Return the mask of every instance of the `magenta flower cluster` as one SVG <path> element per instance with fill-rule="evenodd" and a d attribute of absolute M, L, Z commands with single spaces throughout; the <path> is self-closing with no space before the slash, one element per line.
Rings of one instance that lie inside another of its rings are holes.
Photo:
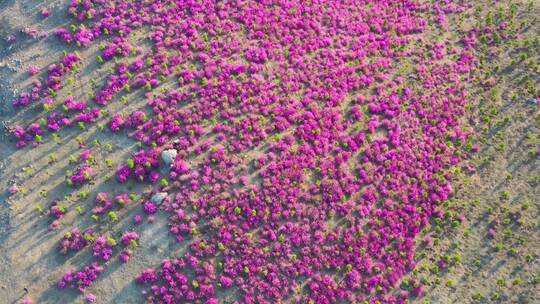
<path fill-rule="evenodd" d="M 139 236 L 137 232 L 133 231 L 129 231 L 131 232 L 125 232 L 122 237 L 122 242 L 125 246 L 129 246 L 133 244 L 138 244 L 136 243 L 139 239 Z"/>
<path fill-rule="evenodd" d="M 113 208 L 113 204 L 109 197 L 107 193 L 103 192 L 101 192 L 96 195 L 95 203 L 96 205 L 97 206 L 92 209 L 92 213 L 102 215 L 100 214 L 104 214 Z"/>
<path fill-rule="evenodd" d="M 84 267 L 81 271 L 75 272 L 70 271 L 66 272 L 62 278 L 58 283 L 58 287 L 62 289 L 67 287 L 68 288 L 76 289 L 81 292 L 85 292 L 86 288 L 88 288 L 98 277 L 103 271 L 103 267 L 96 263 L 92 263 L 91 265 Z"/>
<path fill-rule="evenodd" d="M 71 251 L 76 252 L 80 250 L 89 245 L 91 241 L 95 238 L 94 232 L 91 230 L 87 230 L 81 233 L 78 228 L 73 228 L 72 230 L 67 232 L 59 242 L 59 248 L 61 253 L 65 254 Z"/>
<path fill-rule="evenodd" d="M 157 207 L 153 202 L 149 201 L 148 201 L 144 203 L 142 207 L 143 211 L 147 214 L 153 214 L 157 212 Z"/>
<path fill-rule="evenodd" d="M 108 261 L 112 257 L 113 251 L 113 246 L 114 246 L 107 238 L 103 236 L 100 236 L 95 239 L 92 250 L 93 252 L 93 256 L 103 261 Z"/>
<path fill-rule="evenodd" d="M 65 110 L 70 111 L 82 111 L 86 109 L 87 105 L 86 101 L 82 100 L 76 100 L 72 97 L 71 96 L 67 98 L 66 99 L 64 103 L 65 109 Z"/>
<path fill-rule="evenodd" d="M 160 162 L 160 150 L 156 148 L 147 151 L 141 150 L 135 154 L 132 158 L 128 159 L 127 163 L 119 167 L 116 173 L 117 179 L 120 183 L 125 183 L 129 177 L 133 177 L 138 181 L 149 181 L 150 183 L 154 183 L 158 180 L 160 176 L 158 170 Z"/>
<path fill-rule="evenodd" d="M 71 175 L 67 177 L 68 181 L 68 184 L 75 186 L 79 186 L 84 184 L 91 180 L 94 174 L 94 172 L 91 166 L 87 164 L 83 164 L 74 171 Z"/>

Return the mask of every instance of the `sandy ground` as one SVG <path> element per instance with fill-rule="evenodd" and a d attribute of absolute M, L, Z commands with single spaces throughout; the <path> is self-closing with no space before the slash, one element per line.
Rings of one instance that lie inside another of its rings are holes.
<path fill-rule="evenodd" d="M 540 121 L 540 109 L 524 86 L 529 79 L 539 89 L 540 75 L 530 63 L 540 63 L 539 48 L 526 50 L 525 41 L 540 37 L 540 24 L 536 19 L 540 12 L 540 2 L 536 1 L 529 7 L 529 1 L 515 1 L 517 5 L 516 21 L 529 21 L 520 32 L 520 38 L 502 43 L 497 49 L 498 55 L 483 57 L 478 79 L 496 78 L 497 86 L 485 91 L 479 83 L 471 83 L 471 105 L 464 123 L 476 132 L 476 141 L 480 149 L 478 153 L 471 153 L 469 160 L 464 163 L 454 183 L 455 195 L 445 206 L 449 213 L 465 215 L 464 223 L 454 226 L 433 224 L 425 233 L 435 239 L 435 246 L 427 249 L 419 238 L 418 266 L 413 276 L 427 284 L 426 297 L 416 302 L 423 303 L 540 303 L 540 198 L 540 157 L 529 154 L 539 149 Z M 467 12 L 460 22 L 457 18 L 449 22 L 453 31 L 473 26 L 478 21 L 485 22 L 488 12 L 510 12 L 510 1 L 481 1 L 476 8 Z M 448 269 L 436 268 L 441 260 L 446 261 Z"/>
<path fill-rule="evenodd" d="M 498 64 L 503 66 L 497 92 L 473 90 L 473 105 L 466 123 L 477 132 L 480 152 L 472 155 L 467 164 L 472 168 L 459 174 L 455 184 L 456 194 L 448 205 L 448 210 L 465 214 L 466 222 L 456 227 L 449 225 L 438 231 L 435 224 L 425 232 L 438 240 L 432 248 L 422 248 L 418 254 L 419 266 L 414 275 L 429 285 L 426 297 L 416 301 L 420 303 L 540 303 L 540 284 L 533 282 L 540 274 L 540 179 L 540 158 L 529 156 L 529 150 L 540 148 L 537 139 L 540 135 L 540 108 L 531 103 L 518 80 L 528 68 L 523 64 L 508 68 L 522 50 L 510 46 L 497 60 L 487 62 L 486 69 Z M 35 149 L 16 150 L 14 140 L 4 132 L 0 132 L 0 303 L 17 303 L 25 296 L 24 287 L 36 303 L 83 303 L 83 297 L 74 292 L 58 291 L 55 285 L 65 271 L 78 269 L 92 260 L 89 252 L 64 256 L 59 253 L 56 246 L 63 233 L 76 224 L 82 229 L 92 226 L 102 230 L 121 231 L 129 224 L 136 208 L 122 211 L 120 215 L 124 220 L 112 225 L 105 223 L 94 224 L 86 213 L 82 218 L 72 214 L 64 219 L 59 230 L 49 231 L 50 216 L 38 214 L 36 206 L 47 207 L 52 200 L 59 200 L 71 210 L 78 206 L 92 207 L 94 194 L 100 191 L 120 190 L 117 183 L 108 181 L 113 172 L 104 165 L 103 160 L 110 159 L 117 163 L 137 147 L 122 134 L 114 135 L 97 127 L 106 122 L 106 118 L 84 132 L 73 129 L 62 131 L 60 144 L 49 140 Z M 26 38 L 19 31 L 26 27 L 49 31 L 65 23 L 67 1 L 2 0 L 0 4 L 0 121 L 10 124 L 38 120 L 41 110 L 31 108 L 16 112 L 11 107 L 11 100 L 30 83 L 25 71 L 30 63 L 44 68 L 59 58 L 63 50 L 54 37 L 34 39 Z M 141 303 L 140 290 L 133 282 L 133 278 L 145 268 L 157 266 L 162 259 L 185 249 L 168 236 L 165 218 L 158 216 L 157 221 L 142 228 L 141 245 L 128 264 L 122 264 L 114 257 L 100 278 L 89 290 L 98 296 L 98 303 Z M 96 168 L 100 173 L 93 183 L 75 190 L 64 183 L 65 171 L 75 167 L 68 161 L 69 156 L 80 152 L 77 136 L 96 152 Z M 98 66 L 95 62 L 97 48 L 90 48 L 80 54 L 91 63 L 75 78 L 71 94 L 83 97 L 91 85 L 91 78 L 101 82 L 109 66 Z M 540 26 L 538 22 L 526 29 L 524 37 L 540 37 Z M 142 105 L 140 96 L 134 95 L 123 111 L 128 112 Z M 540 14 L 539 3 L 531 10 L 522 9 L 524 19 Z M 15 182 L 24 191 L 10 197 L 5 190 Z M 142 186 L 128 183 L 124 187 L 126 192 L 143 192 Z M 450 268 L 434 271 L 441 258 L 449 260 Z M 46 5 L 52 13 L 46 20 L 39 16 L 39 10 Z M 527 56 L 539 63 L 540 53 L 537 49 Z M 8 43 L 5 37 L 17 32 L 17 43 Z M 90 193 L 89 198 L 81 199 L 76 196 L 81 190 Z M 540 82 L 538 73 L 530 73 L 536 85 Z M 118 106 L 112 105 L 107 108 L 110 114 L 118 111 Z M 490 228 L 497 230 L 495 237 L 487 236 Z M 489 123 L 484 120 L 485 113 L 493 113 Z M 113 149 L 105 148 L 110 143 Z"/>
<path fill-rule="evenodd" d="M 78 269 L 91 261 L 91 253 L 86 251 L 76 255 L 61 255 L 56 247 L 60 238 L 75 223 L 81 230 L 95 225 L 89 218 L 89 211 L 82 218 L 66 217 L 58 231 L 50 231 L 48 226 L 51 222 L 51 216 L 39 214 L 35 209 L 38 205 L 46 209 L 52 200 L 59 200 L 71 210 L 80 205 L 90 211 L 96 192 L 103 191 L 120 190 L 116 182 L 106 182 L 113 173 L 102 161 L 106 158 L 115 161 L 115 165 L 136 147 L 123 135 L 112 136 L 106 128 L 100 132 L 97 124 L 84 132 L 73 129 L 62 132 L 60 143 L 55 143 L 51 140 L 35 149 L 16 150 L 13 140 L 3 129 L 0 138 L 0 257 L 0 303 L 18 303 L 25 295 L 24 288 L 28 288 L 28 295 L 38 303 L 80 303 L 85 301 L 79 293 L 66 291 L 59 292 L 55 285 L 65 271 Z M 20 32 L 23 27 L 35 28 L 41 31 L 49 31 L 65 23 L 67 1 L 0 1 L 0 91 L 0 121 L 13 125 L 20 121 L 36 121 L 42 110 L 29 108 L 17 113 L 11 108 L 11 102 L 28 84 L 26 70 L 30 63 L 43 68 L 59 59 L 63 50 L 55 37 L 32 39 L 24 37 Z M 166 219 L 158 216 L 156 222 L 147 226 L 141 236 L 141 244 L 128 264 L 121 264 L 116 257 L 112 259 L 101 278 L 91 289 L 98 297 L 98 303 L 109 303 L 114 296 L 116 303 L 141 303 L 140 293 L 132 279 L 145 268 L 157 265 L 172 252 L 183 249 L 167 235 Z M 68 157 L 81 152 L 76 136 L 81 137 L 83 143 L 97 152 L 96 167 L 100 173 L 93 183 L 76 190 L 65 184 L 65 170 L 74 169 L 75 165 L 69 163 Z M 75 78 L 72 92 L 75 97 L 84 97 L 83 92 L 87 92 L 92 78 L 101 82 L 108 65 L 99 66 L 93 62 Z M 123 231 L 131 221 L 132 216 L 140 207 L 118 213 L 123 220 L 115 224 L 115 231 Z M 6 189 L 15 182 L 23 191 L 9 198 Z M 52 13 L 48 19 L 40 18 L 39 10 L 46 5 Z M 126 192 L 142 192 L 141 186 L 129 184 L 124 187 Z M 96 58 L 96 48 L 80 53 L 85 58 Z M 125 110 L 130 111 L 139 104 L 135 95 Z M 17 36 L 17 43 L 8 43 L 5 38 L 15 32 Z M 89 198 L 81 199 L 76 196 L 81 190 L 90 193 Z M 96 229 L 109 230 L 108 223 L 98 224 Z M 42 190 L 47 192 L 46 198 L 39 194 Z M 111 143 L 112 149 L 104 148 Z"/>

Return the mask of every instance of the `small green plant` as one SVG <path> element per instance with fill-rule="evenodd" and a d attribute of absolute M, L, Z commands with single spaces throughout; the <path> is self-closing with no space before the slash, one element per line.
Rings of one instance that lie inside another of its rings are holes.
<path fill-rule="evenodd" d="M 126 163 L 128 167 L 128 168 L 133 169 L 135 166 L 134 160 L 130 158 L 126 161 Z"/>
<path fill-rule="evenodd" d="M 117 244 L 117 242 L 113 237 L 109 236 L 107 238 L 107 242 L 112 246 L 116 246 Z"/>
<path fill-rule="evenodd" d="M 236 207 L 234 208 L 234 212 L 236 215 L 240 215 L 242 211 L 240 207 Z"/>
<path fill-rule="evenodd" d="M 57 158 L 55 154 L 54 153 L 50 153 L 48 157 L 49 157 L 49 163 L 53 163 L 57 161 Z"/>
<path fill-rule="evenodd" d="M 70 155 L 68 159 L 70 163 L 77 163 L 78 161 L 78 157 L 77 157 L 74 155 Z"/>
<path fill-rule="evenodd" d="M 89 194 L 87 191 L 81 191 L 78 193 L 78 197 L 81 199 L 85 199 L 88 198 Z"/>
<path fill-rule="evenodd" d="M 78 127 L 81 131 L 85 131 L 87 128 L 85 123 L 83 122 L 78 122 Z"/>
<path fill-rule="evenodd" d="M 33 173 L 33 169 L 30 167 L 23 167 L 22 170 L 27 176 L 29 176 Z"/>
<path fill-rule="evenodd" d="M 168 180 L 164 178 L 162 178 L 160 182 L 161 186 L 164 187 L 168 186 L 169 184 Z"/>
<path fill-rule="evenodd" d="M 106 165 L 108 168 L 112 168 L 113 166 L 113 161 L 110 159 L 105 159 L 105 161 L 104 161 Z"/>
<path fill-rule="evenodd" d="M 111 211 L 109 212 L 108 213 L 108 217 L 111 222 L 116 222 L 118 220 L 118 216 L 116 212 L 112 211 Z"/>
<path fill-rule="evenodd" d="M 34 208 L 36 211 L 37 212 L 41 214 L 43 214 L 44 210 L 39 204 L 34 207 Z"/>
<path fill-rule="evenodd" d="M 484 296 L 483 297 L 482 293 L 478 292 L 472 295 L 472 297 L 473 300 L 479 300 L 483 298 Z"/>
<path fill-rule="evenodd" d="M 80 215 L 84 214 L 85 210 L 86 209 L 82 206 L 77 206 L 75 210 L 76 210 L 76 212 Z"/>
<path fill-rule="evenodd" d="M 461 263 L 462 259 L 462 257 L 460 253 L 457 253 L 453 255 L 452 258 L 453 263 L 457 263 L 455 264 Z"/>
<path fill-rule="evenodd" d="M 58 143 L 56 144 L 60 144 L 61 140 L 59 135 L 57 133 L 53 133 L 52 136 L 53 142 Z"/>

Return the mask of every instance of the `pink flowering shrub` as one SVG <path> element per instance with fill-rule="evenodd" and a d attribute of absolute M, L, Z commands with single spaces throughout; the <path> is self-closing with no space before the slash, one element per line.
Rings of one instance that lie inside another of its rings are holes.
<path fill-rule="evenodd" d="M 113 206 L 113 204 L 109 197 L 107 193 L 103 192 L 101 192 L 97 194 L 95 201 L 96 207 L 92 208 L 92 213 L 97 214 L 104 214 L 110 210 Z"/>
<path fill-rule="evenodd" d="M 115 196 L 115 201 L 121 206 L 125 206 L 130 204 L 131 203 L 131 199 L 128 194 L 122 193 L 124 194 L 119 194 Z"/>
<path fill-rule="evenodd" d="M 152 269 L 145 269 L 136 279 L 136 281 L 141 284 L 150 283 L 156 282 L 158 278 L 154 270 Z"/>
<path fill-rule="evenodd" d="M 151 183 L 155 183 L 159 178 L 159 174 L 156 169 L 159 167 L 160 159 L 160 153 L 158 149 L 153 149 L 147 151 L 141 150 L 132 157 L 127 160 L 126 165 L 123 165 L 118 168 L 116 173 L 117 179 L 120 183 L 125 183 L 131 175 L 137 180 L 140 181 L 148 181 Z"/>
<path fill-rule="evenodd" d="M 34 75 L 38 74 L 40 70 L 39 67 L 35 66 L 36 65 L 33 65 L 29 66 L 27 70 L 30 75 Z"/>
<path fill-rule="evenodd" d="M 85 149 L 87 150 L 82 151 L 80 155 L 80 160 L 86 162 L 92 159 L 92 151 L 89 149 Z"/>
<path fill-rule="evenodd" d="M 66 110 L 69 111 L 82 111 L 86 109 L 87 105 L 85 101 L 83 100 L 74 100 L 73 97 L 68 97 L 65 101 L 64 105 Z"/>
<path fill-rule="evenodd" d="M 129 260 L 131 256 L 131 252 L 128 250 L 124 251 L 122 251 L 119 256 L 120 261 L 123 263 L 127 263 Z"/>
<path fill-rule="evenodd" d="M 142 222 L 144 219 L 142 215 L 136 215 L 133 217 L 133 221 L 136 225 L 137 224 L 143 223 Z"/>
<path fill-rule="evenodd" d="M 116 56 L 123 57 L 125 57 L 129 55 L 131 50 L 131 46 L 126 38 L 121 37 L 117 37 L 113 39 L 113 40 L 103 51 L 102 53 L 105 60 L 110 60 Z"/>
<path fill-rule="evenodd" d="M 123 116 L 123 114 L 119 113 L 113 115 L 109 123 L 109 127 L 112 132 L 116 132 L 120 130 L 124 125 L 125 124 L 125 120 Z"/>
<path fill-rule="evenodd" d="M 104 236 L 100 236 L 95 239 L 92 250 L 93 252 L 93 256 L 103 261 L 109 261 L 112 256 L 113 252 L 113 248 L 116 244 L 113 239 L 108 239 Z"/>
<path fill-rule="evenodd" d="M 56 219 L 60 219 L 65 215 L 66 211 L 66 210 L 64 207 L 56 205 L 54 205 L 50 208 L 50 212 L 52 216 Z"/>
<path fill-rule="evenodd" d="M 69 185 L 78 186 L 82 185 L 90 181 L 94 174 L 94 172 L 91 166 L 86 164 L 84 164 L 77 168 L 71 175 L 67 177 L 67 181 Z"/>
<path fill-rule="evenodd" d="M 84 267 L 81 271 L 75 272 L 69 271 L 64 274 L 62 278 L 58 283 L 57 286 L 62 289 L 67 287 L 68 288 L 76 289 L 81 292 L 85 292 L 86 288 L 88 288 L 98 277 L 103 271 L 103 267 L 97 263 L 93 263 L 89 266 Z"/>
<path fill-rule="evenodd" d="M 65 254 L 69 251 L 77 252 L 85 247 L 91 243 L 95 238 L 94 234 L 92 230 L 87 230 L 82 233 L 76 228 L 75 228 L 65 234 L 59 243 L 59 248 L 61 253 Z"/>
<path fill-rule="evenodd" d="M 136 232 L 132 231 L 128 232 L 125 232 L 122 237 L 122 242 L 125 246 L 129 246 L 136 247 L 137 245 L 137 241 L 139 240 L 139 236 Z"/>
<path fill-rule="evenodd" d="M 148 214 L 152 214 L 157 212 L 157 206 L 152 202 L 150 201 L 148 201 L 144 203 L 142 208 L 145 213 Z"/>
<path fill-rule="evenodd" d="M 50 15 L 50 11 L 46 8 L 41 9 L 41 13 L 40 11 L 42 17 L 45 18 L 46 18 Z"/>
<path fill-rule="evenodd" d="M 119 167 L 116 172 L 116 176 L 119 183 L 126 183 L 128 179 L 131 175 L 131 170 L 128 165 L 123 165 Z"/>
<path fill-rule="evenodd" d="M 22 300 L 21 304 L 31 304 L 35 303 L 30 299 L 32 298 L 26 297 Z"/>

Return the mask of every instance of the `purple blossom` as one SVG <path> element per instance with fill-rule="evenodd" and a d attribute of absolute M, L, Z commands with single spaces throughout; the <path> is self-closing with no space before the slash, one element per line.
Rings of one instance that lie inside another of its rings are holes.
<path fill-rule="evenodd" d="M 98 258 L 104 261 L 108 261 L 112 257 L 113 249 L 114 244 L 109 240 L 103 236 L 101 236 L 96 238 L 92 249 L 93 253 L 93 256 Z"/>
<path fill-rule="evenodd" d="M 103 271 L 103 267 L 96 263 L 93 263 L 89 266 L 85 266 L 82 270 L 77 272 L 73 272 L 69 271 L 64 274 L 61 280 L 57 284 L 58 288 L 62 289 L 67 287 L 70 288 L 77 289 L 81 292 L 84 292 L 98 277 Z"/>
<path fill-rule="evenodd" d="M 147 201 L 147 202 L 143 204 L 143 211 L 147 214 L 152 214 L 157 212 L 157 206 L 153 203 L 151 201 Z"/>

